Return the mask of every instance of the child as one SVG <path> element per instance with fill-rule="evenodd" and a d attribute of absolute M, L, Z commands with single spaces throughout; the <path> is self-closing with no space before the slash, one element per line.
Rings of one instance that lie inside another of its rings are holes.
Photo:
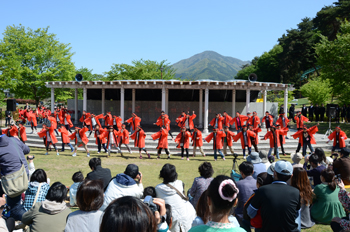
<path fill-rule="evenodd" d="M 79 172 L 74 173 L 72 177 L 73 182 L 74 182 L 71 186 L 69 190 L 70 200 L 70 204 L 71 206 L 75 206 L 76 204 L 76 196 L 78 188 L 83 180 L 84 182 L 84 177 L 81 171 L 77 171 Z"/>

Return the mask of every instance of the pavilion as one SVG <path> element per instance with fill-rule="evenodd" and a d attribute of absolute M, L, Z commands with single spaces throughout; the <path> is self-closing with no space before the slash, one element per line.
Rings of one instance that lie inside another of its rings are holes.
<path fill-rule="evenodd" d="M 120 95 L 118 97 L 120 109 L 119 114 L 124 121 L 125 119 L 125 91 L 131 91 L 131 111 L 135 113 L 136 91 L 156 90 L 160 91 L 161 101 L 161 109 L 168 113 L 169 109 L 169 91 L 178 90 L 195 90 L 199 92 L 198 104 L 199 120 L 199 125 L 203 127 L 206 134 L 208 132 L 209 114 L 209 95 L 210 91 L 224 91 L 233 95 L 230 99 L 231 111 L 233 117 L 236 111 L 236 93 L 245 91 L 245 107 L 246 111 L 250 111 L 251 97 L 251 92 L 257 92 L 262 91 L 263 95 L 263 107 L 262 112 L 266 112 L 266 102 L 267 91 L 274 91 L 272 90 L 284 91 L 284 105 L 288 106 L 288 91 L 293 89 L 292 85 L 288 84 L 261 82 L 252 82 L 244 80 L 221 81 L 205 80 L 186 81 L 176 80 L 116 80 L 114 81 L 60 81 L 46 82 L 46 87 L 51 88 L 51 111 L 54 111 L 55 93 L 55 88 L 64 88 L 75 89 L 74 112 L 75 110 L 75 123 L 77 123 L 78 117 L 78 89 L 83 89 L 83 110 L 87 110 L 88 95 L 88 91 L 101 93 L 100 113 L 105 113 L 106 95 L 106 91 L 117 90 Z M 203 89 L 204 91 L 204 112 L 203 109 Z M 287 115 L 287 106 L 284 110 Z"/>

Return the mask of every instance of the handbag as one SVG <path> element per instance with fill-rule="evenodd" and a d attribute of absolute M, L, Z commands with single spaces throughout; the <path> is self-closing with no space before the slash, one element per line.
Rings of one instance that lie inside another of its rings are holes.
<path fill-rule="evenodd" d="M 164 184 L 167 186 L 172 189 L 176 191 L 177 193 L 183 200 L 188 201 L 188 198 L 184 196 L 185 195 L 181 193 L 178 189 L 173 186 L 169 184 Z"/>
<path fill-rule="evenodd" d="M 20 154 L 18 150 L 18 145 L 16 141 L 14 140 L 15 138 L 11 139 L 15 145 L 16 146 L 14 146 L 17 152 L 19 158 L 22 165 L 20 169 L 19 170 L 2 177 L 1 180 L 2 184 L 2 188 L 5 194 L 11 198 L 13 198 L 20 195 L 27 190 L 28 186 L 28 178 L 26 170 L 22 160 L 20 157 Z"/>

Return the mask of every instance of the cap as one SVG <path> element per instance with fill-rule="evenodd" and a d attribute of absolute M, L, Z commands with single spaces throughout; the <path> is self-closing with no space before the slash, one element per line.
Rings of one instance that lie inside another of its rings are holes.
<path fill-rule="evenodd" d="M 294 163 L 296 164 L 301 163 L 299 162 L 303 159 L 303 155 L 300 153 L 293 153 L 295 154 L 291 154 L 291 158 Z"/>
<path fill-rule="evenodd" d="M 349 156 L 350 152 L 350 149 L 348 148 L 344 148 L 341 150 L 341 154 L 345 156 Z"/>
<path fill-rule="evenodd" d="M 271 163 L 275 162 L 275 157 L 273 155 L 269 155 L 268 157 L 268 161 Z"/>
<path fill-rule="evenodd" d="M 253 152 L 247 157 L 247 161 L 252 163 L 254 164 L 261 163 L 262 161 L 259 156 L 259 153 L 255 152 Z"/>
<path fill-rule="evenodd" d="M 293 174 L 293 168 L 291 163 L 287 161 L 277 161 L 275 165 L 275 170 L 278 174 L 287 175 L 289 176 Z"/>
<path fill-rule="evenodd" d="M 259 152 L 259 156 L 262 162 L 263 163 L 267 163 L 268 161 L 267 156 L 268 158 L 268 153 L 265 151 L 263 150 Z"/>
<path fill-rule="evenodd" d="M 134 179 L 139 173 L 139 169 L 137 165 L 133 164 L 129 164 L 126 168 L 124 174 L 125 174 L 129 176 Z"/>
<path fill-rule="evenodd" d="M 271 164 L 267 170 L 267 172 L 268 174 L 273 176 L 274 175 L 275 167 L 276 162 L 275 162 L 271 163 Z"/>

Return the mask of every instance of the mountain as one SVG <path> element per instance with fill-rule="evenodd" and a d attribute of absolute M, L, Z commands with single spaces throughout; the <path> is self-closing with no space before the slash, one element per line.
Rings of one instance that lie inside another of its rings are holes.
<path fill-rule="evenodd" d="M 240 60 L 235 58 L 221 55 L 213 51 L 206 51 L 195 55 L 187 59 L 182 60 L 172 65 L 172 67 L 176 69 L 176 77 L 184 79 L 190 79 L 194 80 L 203 79 L 207 79 L 224 81 L 234 79 L 234 78 L 242 65 L 249 63 L 250 62 Z"/>

